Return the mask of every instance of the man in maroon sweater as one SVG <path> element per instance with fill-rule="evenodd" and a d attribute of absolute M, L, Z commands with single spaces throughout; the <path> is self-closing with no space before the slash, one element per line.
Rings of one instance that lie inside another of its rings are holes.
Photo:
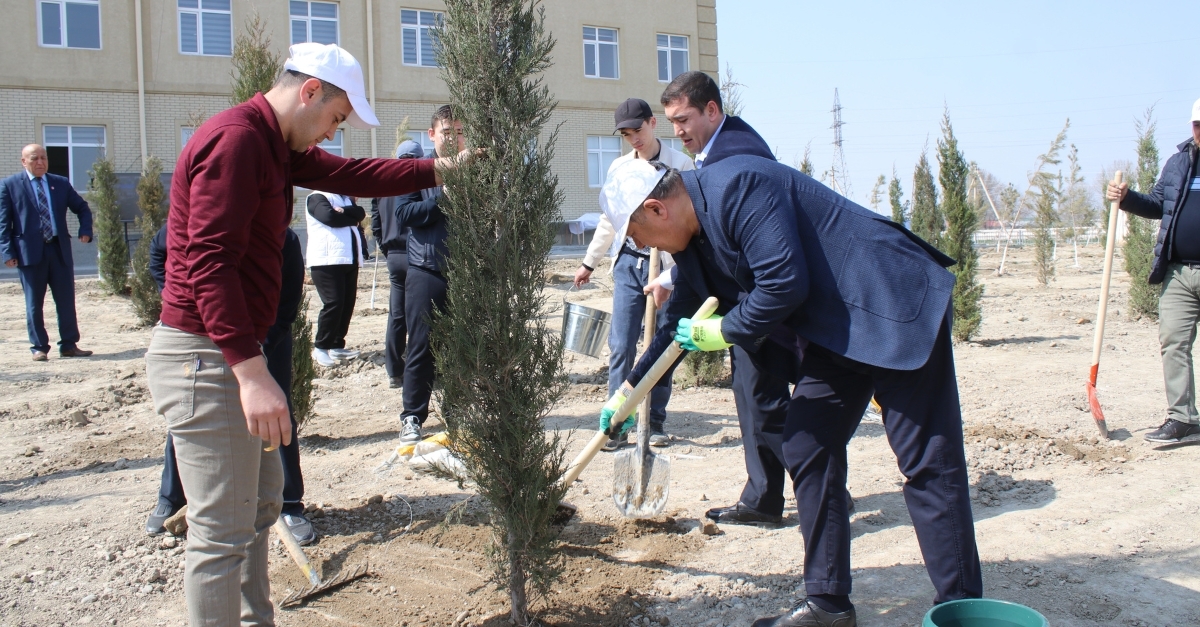
<path fill-rule="evenodd" d="M 161 325 L 154 329 L 146 358 L 150 388 L 157 412 L 165 417 L 176 447 L 180 477 L 189 499 L 185 591 L 191 625 L 274 625 L 267 569 L 267 533 L 281 512 L 282 470 L 277 447 L 291 438 L 287 397 L 270 375 L 260 345 L 275 317 L 281 282 L 282 246 L 291 217 L 293 185 L 340 194 L 369 197 L 394 196 L 442 184 L 437 168 L 455 166 L 455 160 L 342 159 L 314 147 L 346 121 L 358 129 L 379 125 L 365 98 L 361 68 L 350 54 L 334 45 L 306 44 L 292 45 L 284 72 L 270 90 L 213 117 L 198 128 L 178 160 L 172 183 Z"/>

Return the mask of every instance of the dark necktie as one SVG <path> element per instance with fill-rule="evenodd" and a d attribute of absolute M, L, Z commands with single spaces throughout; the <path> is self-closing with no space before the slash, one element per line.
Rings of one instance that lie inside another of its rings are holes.
<path fill-rule="evenodd" d="M 38 207 L 42 234 L 45 241 L 49 241 L 54 236 L 51 219 L 52 220 L 48 201 L 42 187 L 43 181 L 42 177 L 34 177 L 34 186 L 36 193 Z"/>

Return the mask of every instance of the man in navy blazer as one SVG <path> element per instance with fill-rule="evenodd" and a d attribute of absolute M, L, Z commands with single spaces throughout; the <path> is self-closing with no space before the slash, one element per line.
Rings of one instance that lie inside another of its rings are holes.
<path fill-rule="evenodd" d="M 786 381 L 759 367 L 747 352 L 735 345 L 730 351 L 734 398 L 742 437 L 747 477 L 742 493 L 735 504 L 708 509 L 705 516 L 719 523 L 773 527 L 781 523 L 784 506 L 785 469 L 782 451 L 782 435 L 790 394 Z M 753 128 L 739 117 L 724 114 L 720 90 L 715 81 L 705 73 L 696 71 L 680 74 L 665 89 L 660 100 L 676 134 L 695 157 L 696 169 L 703 169 L 735 155 L 752 155 L 774 160 L 774 156 L 767 144 Z M 674 268 L 662 281 L 672 282 L 682 269 Z"/>
<path fill-rule="evenodd" d="M 950 334 L 953 275 L 944 268 L 955 262 L 899 225 L 852 202 L 792 168 L 756 157 L 737 156 L 693 173 L 678 173 L 659 164 L 634 163 L 610 174 L 600 201 L 619 234 L 672 253 L 680 269 L 679 282 L 667 308 L 669 325 L 657 335 L 625 385 L 632 387 L 672 340 L 691 350 L 716 350 L 736 344 L 764 366 L 785 374 L 794 384 L 783 434 L 783 456 L 793 482 L 805 546 L 804 577 L 808 597 L 789 613 L 755 622 L 754 627 L 854 627 L 857 618 L 848 597 L 851 591 L 849 506 L 846 492 L 847 444 L 873 395 L 881 403 L 887 437 L 906 480 L 903 491 L 929 575 L 936 591 L 935 603 L 982 596 L 982 580 L 973 527 L 959 404 Z M 709 295 L 719 299 L 718 315 L 705 320 L 687 319 Z M 601 411 L 601 428 L 608 429 L 612 411 Z"/>
<path fill-rule="evenodd" d="M 92 240 L 92 216 L 88 205 L 73 188 L 67 178 L 47 173 L 48 161 L 45 149 L 35 143 L 23 148 L 21 160 L 24 171 L 0 181 L 0 256 L 7 267 L 17 267 L 25 296 L 28 335 L 34 361 L 46 361 L 50 346 L 43 315 L 44 298 L 48 286 L 55 303 L 58 321 L 60 355 L 64 357 L 86 357 L 93 353 L 76 346 L 80 338 L 75 307 L 73 260 L 66 215 L 68 209 L 77 215 L 80 226 L 79 239 L 86 244 Z"/>

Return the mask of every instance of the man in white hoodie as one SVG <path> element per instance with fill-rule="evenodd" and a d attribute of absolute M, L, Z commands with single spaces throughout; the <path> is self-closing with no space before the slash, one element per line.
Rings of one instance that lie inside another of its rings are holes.
<path fill-rule="evenodd" d="M 362 264 L 364 244 L 358 226 L 366 216 L 365 209 L 354 203 L 354 198 L 323 192 L 314 192 L 306 199 L 308 236 L 306 260 L 314 285 L 323 304 L 319 313 L 314 341 L 313 358 L 321 366 L 330 367 L 336 365 L 337 361 L 352 359 L 358 356 L 358 352 L 346 349 L 346 337 L 356 301 L 358 271 Z"/>
<path fill-rule="evenodd" d="M 614 246 L 615 232 L 607 218 L 602 216 L 574 282 L 576 287 L 586 284 L 604 256 L 616 253 L 612 271 L 614 285 L 613 310 L 609 340 L 609 396 L 613 394 L 628 376 L 635 362 L 638 341 L 642 331 L 646 297 L 642 292 L 648 280 L 650 248 L 639 249 L 629 239 Z M 664 144 L 654 135 L 657 121 L 648 103 L 641 99 L 631 98 L 619 105 L 615 112 L 616 132 L 620 133 L 633 150 L 612 162 L 609 172 L 630 160 L 658 161 L 677 170 L 691 170 L 695 167 L 690 157 Z M 652 391 L 649 421 L 652 433 L 650 443 L 654 446 L 667 446 L 670 440 L 665 433 L 666 408 L 671 394 L 670 377 L 664 377 Z M 624 440 L 612 439 L 603 450 L 616 450 L 625 444 Z M 669 254 L 660 252 L 663 272 L 673 265 Z M 661 310 L 657 322 L 661 326 L 666 320 Z"/>

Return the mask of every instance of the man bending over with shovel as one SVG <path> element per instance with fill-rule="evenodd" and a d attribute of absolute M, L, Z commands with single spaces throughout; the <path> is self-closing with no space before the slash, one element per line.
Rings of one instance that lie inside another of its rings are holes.
<path fill-rule="evenodd" d="M 953 275 L 944 268 L 955 262 L 896 223 L 853 203 L 797 170 L 760 157 L 736 156 L 694 172 L 679 172 L 656 163 L 632 160 L 610 173 L 603 192 L 605 213 L 620 236 L 673 254 L 681 279 L 667 307 L 668 320 L 626 382 L 601 412 L 601 430 L 608 430 L 613 412 L 672 340 L 691 350 L 718 350 L 737 344 L 762 365 L 795 382 L 783 435 L 784 460 L 793 481 L 804 542 L 804 578 L 807 597 L 786 615 L 756 620 L 754 627 L 856 627 L 851 591 L 849 510 L 846 490 L 847 444 L 873 395 L 881 403 L 887 436 L 906 480 L 903 490 L 929 575 L 936 591 L 935 603 L 982 596 L 982 579 L 972 520 L 959 404 L 950 334 Z M 687 319 L 708 296 L 719 299 L 718 315 L 702 320 Z"/>

